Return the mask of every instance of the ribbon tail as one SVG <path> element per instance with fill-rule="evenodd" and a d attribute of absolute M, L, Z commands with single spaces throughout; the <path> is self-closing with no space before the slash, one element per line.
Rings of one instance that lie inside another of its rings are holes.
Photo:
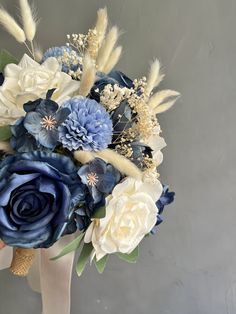
<path fill-rule="evenodd" d="M 28 283 L 32 290 L 36 292 L 41 293 L 41 288 L 40 271 L 41 254 L 41 250 L 36 250 L 36 253 L 34 262 L 30 269 L 29 273 L 27 277 Z"/>
<path fill-rule="evenodd" d="M 43 314 L 70 314 L 70 302 L 71 298 L 70 294 L 71 288 L 71 280 L 74 257 L 74 252 L 72 252 L 59 259 L 55 261 L 51 261 L 50 258 L 54 257 L 61 251 L 63 247 L 74 239 L 74 235 L 70 235 L 62 238 L 49 249 L 41 249 L 41 257 L 39 271 L 40 269 L 40 277 L 42 298 L 43 310 Z"/>
<path fill-rule="evenodd" d="M 0 270 L 2 270 L 10 267 L 11 265 L 12 260 L 13 256 L 13 248 L 8 246 L 5 246 L 4 248 L 0 250 Z"/>

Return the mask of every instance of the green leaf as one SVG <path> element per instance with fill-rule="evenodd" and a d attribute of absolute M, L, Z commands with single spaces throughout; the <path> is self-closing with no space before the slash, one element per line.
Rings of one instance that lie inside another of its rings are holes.
<path fill-rule="evenodd" d="M 77 262 L 76 271 L 79 277 L 80 276 L 81 276 L 90 257 L 90 255 L 93 249 L 93 247 L 91 243 L 85 243 L 82 250 Z"/>
<path fill-rule="evenodd" d="M 3 71 L 6 65 L 12 63 L 17 64 L 18 62 L 18 60 L 12 55 L 7 51 L 5 50 L 1 50 L 0 53 L 0 72 L 4 72 Z"/>
<path fill-rule="evenodd" d="M 6 126 L 0 126 L 0 141 L 5 141 L 11 138 L 12 135 L 11 130 L 9 125 L 4 125 Z"/>
<path fill-rule="evenodd" d="M 101 259 L 98 261 L 97 261 L 95 256 L 94 261 L 94 262 L 98 272 L 101 274 L 102 274 L 106 266 L 108 258 L 108 255 L 105 256 Z"/>
<path fill-rule="evenodd" d="M 107 207 L 103 206 L 99 208 L 95 213 L 92 218 L 100 219 L 105 217 L 106 213 L 106 208 Z"/>
<path fill-rule="evenodd" d="M 132 263 L 136 263 L 139 256 L 139 249 L 137 246 L 130 254 L 118 253 L 115 254 L 121 259 L 127 262 Z"/>
<path fill-rule="evenodd" d="M 63 248 L 63 250 L 56 256 L 50 259 L 52 260 L 56 260 L 67 254 L 69 254 L 69 253 L 74 251 L 78 249 L 84 236 L 84 233 L 81 234 L 75 239 Z"/>

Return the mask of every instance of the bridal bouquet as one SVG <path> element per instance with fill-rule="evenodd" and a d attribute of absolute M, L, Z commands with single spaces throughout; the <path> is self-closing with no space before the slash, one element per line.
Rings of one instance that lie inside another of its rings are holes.
<path fill-rule="evenodd" d="M 161 150 L 166 146 L 158 120 L 158 115 L 171 107 L 179 96 L 177 92 L 170 90 L 155 91 L 163 77 L 158 59 L 152 62 L 147 76 L 140 79 L 131 79 L 121 72 L 114 69 L 122 52 L 122 47 L 117 45 L 119 31 L 116 25 L 107 30 L 108 22 L 107 9 L 98 9 L 96 25 L 85 34 L 77 34 L 67 35 L 64 46 L 50 48 L 43 53 L 35 40 L 37 21 L 27 0 L 20 0 L 22 27 L 4 9 L 0 9 L 0 22 L 11 35 L 21 44 L 25 45 L 27 53 L 19 60 L 3 49 L 0 54 L 0 148 L 1 152 L 0 175 L 0 228 L 1 252 L 10 247 L 15 248 L 10 269 L 15 275 L 26 276 L 34 263 L 36 252 L 48 250 L 63 242 L 49 258 L 52 267 L 57 264 L 59 258 L 75 251 L 79 252 L 76 268 L 77 274 L 81 275 L 88 261 L 95 264 L 99 272 L 103 272 L 109 255 L 114 254 L 127 262 L 135 262 L 138 256 L 138 248 L 140 243 L 147 235 L 155 233 L 158 225 L 162 222 L 162 213 L 165 206 L 173 201 L 174 193 L 169 191 L 167 186 L 160 182 L 158 167 L 162 163 L 163 156 Z"/>

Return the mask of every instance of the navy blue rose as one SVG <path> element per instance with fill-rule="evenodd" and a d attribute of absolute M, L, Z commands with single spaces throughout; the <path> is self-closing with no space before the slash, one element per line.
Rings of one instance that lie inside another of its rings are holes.
<path fill-rule="evenodd" d="M 45 248 L 49 247 L 67 232 L 67 226 L 70 222 L 75 206 L 84 199 L 84 188 L 77 174 L 77 170 L 74 164 L 68 157 L 57 154 L 37 151 L 32 153 L 18 154 L 14 156 L 8 157 L 0 164 L 0 237 L 7 245 L 25 248 Z"/>

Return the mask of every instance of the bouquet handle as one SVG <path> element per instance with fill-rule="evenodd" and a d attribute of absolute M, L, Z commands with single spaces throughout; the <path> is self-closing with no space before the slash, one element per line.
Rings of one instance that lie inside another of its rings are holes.
<path fill-rule="evenodd" d="M 35 249 L 16 248 L 14 253 L 11 265 L 10 270 L 14 275 L 18 276 L 23 277 L 27 276 L 30 269 L 34 261 L 35 255 Z"/>

